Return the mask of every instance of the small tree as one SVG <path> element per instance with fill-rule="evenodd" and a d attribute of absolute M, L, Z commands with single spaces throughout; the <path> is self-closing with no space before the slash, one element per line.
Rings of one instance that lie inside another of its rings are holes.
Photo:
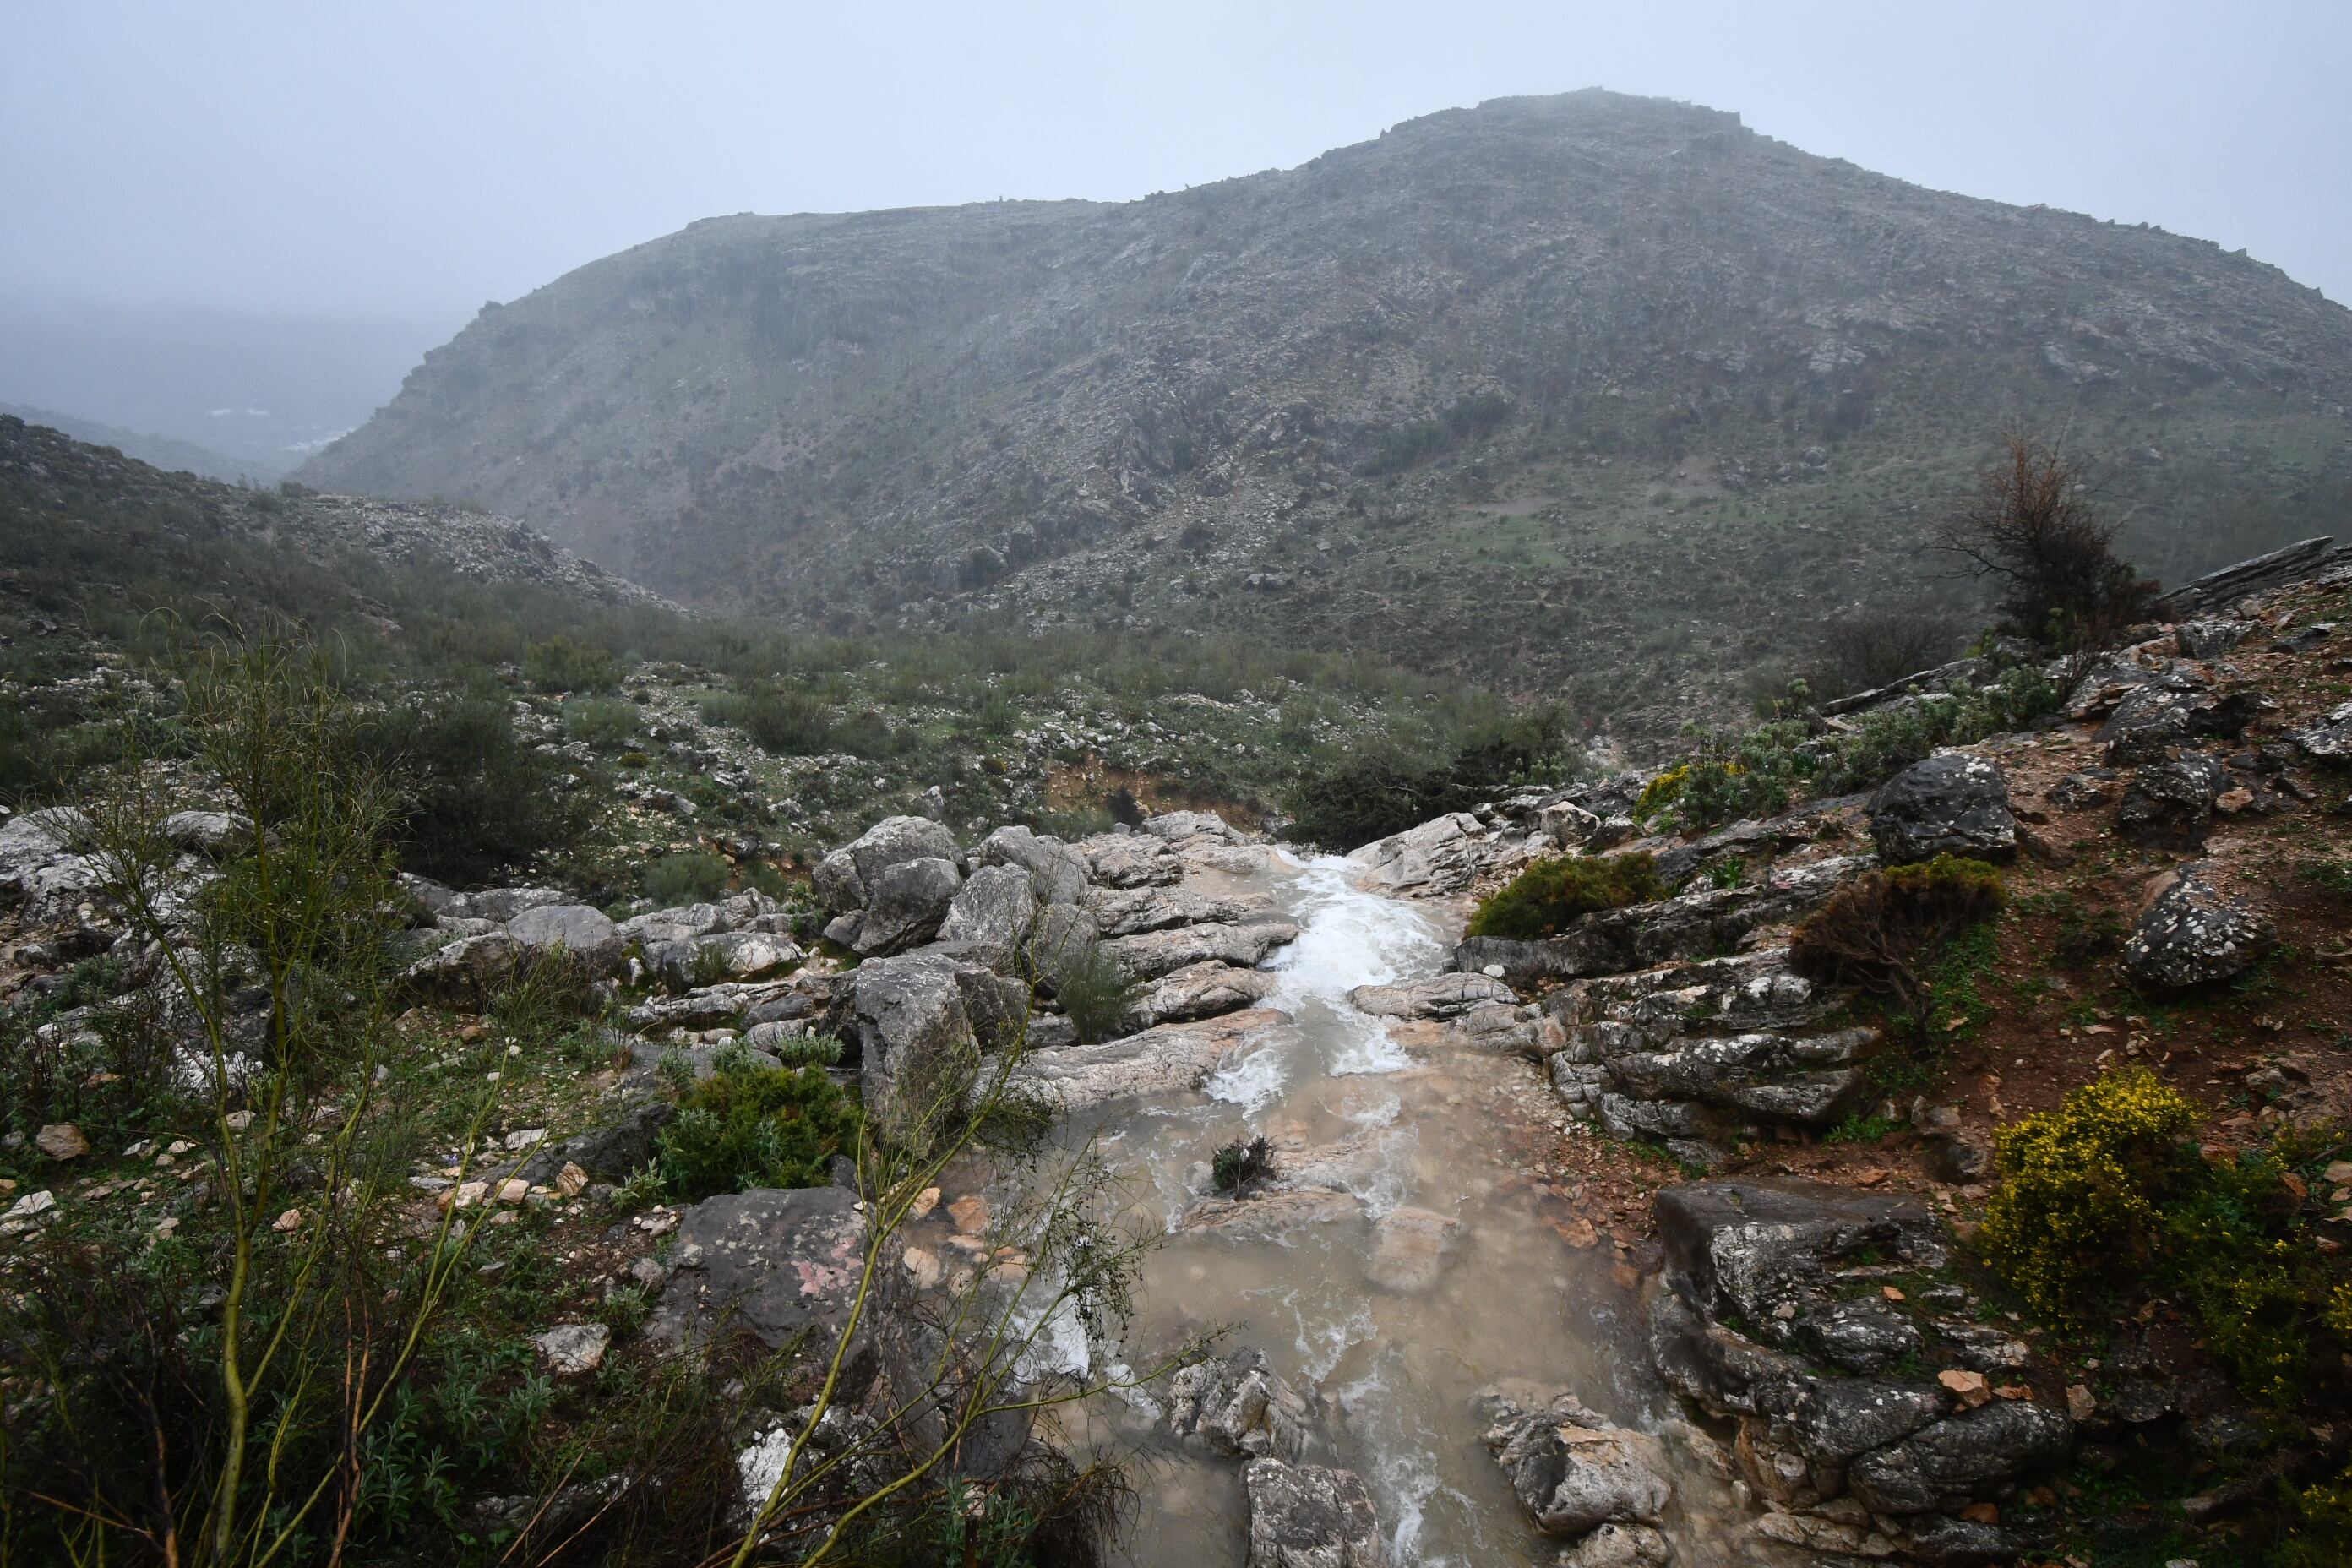
<path fill-rule="evenodd" d="M 1995 580 L 2000 586 L 2000 608 L 2007 629 L 2039 645 L 2069 653 L 2111 644 L 2127 626 L 2145 617 L 2160 586 L 2115 553 L 2113 527 L 2101 518 L 2084 465 L 2021 430 L 2012 429 L 2003 436 L 2004 456 L 1982 470 L 1975 492 L 1957 508 L 1941 530 L 1940 547 L 1957 557 L 1969 575 Z"/>

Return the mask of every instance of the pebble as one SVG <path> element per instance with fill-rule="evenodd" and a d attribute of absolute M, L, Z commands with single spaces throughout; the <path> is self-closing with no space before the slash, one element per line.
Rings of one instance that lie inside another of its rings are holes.
<path fill-rule="evenodd" d="M 74 1160 L 89 1152 L 90 1144 L 78 1125 L 68 1121 L 43 1125 L 35 1138 L 36 1146 L 51 1158 L 61 1162 Z"/>

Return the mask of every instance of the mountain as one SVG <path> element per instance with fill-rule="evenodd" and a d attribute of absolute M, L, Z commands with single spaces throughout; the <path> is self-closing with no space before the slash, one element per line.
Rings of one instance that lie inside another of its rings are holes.
<path fill-rule="evenodd" d="M 2246 256 L 2158 230 L 1926 190 L 1751 132 L 1730 113 L 1592 90 L 1432 114 L 1302 165 L 1128 203 L 1014 202 L 856 215 L 718 217 L 592 264 L 478 318 L 411 373 L 394 401 L 299 470 L 324 489 L 453 498 L 522 516 L 570 547 L 676 595 L 836 629 L 938 625 L 966 614 L 1100 626 L 1185 625 L 1369 653 L 1557 699 L 1638 731 L 1733 705 L 1745 680 L 1803 659 L 1823 624 L 1857 602 L 1927 584 L 1933 518 L 2014 420 L 2107 460 L 2107 500 L 2142 564 L 2172 577 L 2319 531 L 2352 499 L 2352 313 Z"/>
<path fill-rule="evenodd" d="M 0 414 L 58 431 L 79 441 L 114 448 L 125 456 L 167 471 L 184 471 L 205 478 L 231 481 L 247 479 L 274 479 L 292 466 L 284 462 L 268 468 L 236 459 L 192 442 L 150 433 L 121 428 L 102 422 L 30 405 L 0 403 Z"/>

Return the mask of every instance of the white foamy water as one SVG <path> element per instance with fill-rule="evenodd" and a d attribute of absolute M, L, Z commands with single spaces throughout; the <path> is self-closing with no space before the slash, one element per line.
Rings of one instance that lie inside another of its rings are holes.
<path fill-rule="evenodd" d="M 1278 983 L 1265 1005 L 1288 1016 L 1195 1093 L 1118 1107 L 1092 1124 L 1145 1222 L 1165 1227 L 1168 1240 L 1146 1260 L 1132 1343 L 1138 1363 L 1204 1328 L 1225 1327 L 1227 1346 L 1260 1348 L 1320 1412 L 1307 1462 L 1345 1466 L 1366 1479 L 1396 1568 L 1454 1568 L 1546 1561 L 1557 1551 L 1533 1532 L 1482 1443 L 1476 1393 L 1505 1379 L 1573 1391 L 1602 1412 L 1637 1422 L 1657 1397 L 1641 1356 L 1638 1313 L 1608 1275 L 1604 1255 L 1570 1249 L 1524 1175 L 1531 1091 L 1539 1109 L 1549 1104 L 1529 1065 L 1474 1051 L 1419 1026 L 1403 1032 L 1349 1005 L 1349 991 L 1437 973 L 1449 949 L 1444 912 L 1358 890 L 1348 860 L 1273 853 L 1240 889 L 1269 893 L 1302 934 L 1268 961 Z M 1236 1466 L 1190 1449 L 1157 1445 L 1145 1479 L 1145 1514 L 1125 1548 L 1134 1568 L 1184 1568 L 1240 1562 L 1247 1521 Z M 1278 1217 L 1223 1230 L 1183 1226 L 1217 1147 L 1263 1132 L 1295 1185 L 1346 1197 L 1265 1212 Z M 1424 1284 L 1374 1266 L 1381 1220 L 1405 1207 L 1459 1222 L 1448 1264 Z"/>

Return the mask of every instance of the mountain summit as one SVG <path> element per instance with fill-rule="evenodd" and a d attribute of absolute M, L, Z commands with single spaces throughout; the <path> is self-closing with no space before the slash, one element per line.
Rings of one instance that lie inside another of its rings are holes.
<path fill-rule="evenodd" d="M 300 470 L 309 484 L 394 496 L 446 496 L 526 518 L 569 546 L 669 594 L 844 630 L 990 613 L 1052 624 L 1220 625 L 1544 690 L 1634 722 L 1731 694 L 1743 670 L 1800 657 L 1825 617 L 1916 579 L 1935 511 L 1984 458 L 2000 426 L 2021 421 L 2110 460 L 2110 501 L 2142 563 L 2175 577 L 2323 527 L 2352 490 L 2352 314 L 2267 265 L 2165 231 L 1930 191 L 1757 135 L 1728 112 L 1591 89 L 1431 114 L 1301 165 L 1127 203 L 1013 202 L 862 214 L 717 217 L 589 265 L 478 319 L 411 374 L 396 400 Z"/>

